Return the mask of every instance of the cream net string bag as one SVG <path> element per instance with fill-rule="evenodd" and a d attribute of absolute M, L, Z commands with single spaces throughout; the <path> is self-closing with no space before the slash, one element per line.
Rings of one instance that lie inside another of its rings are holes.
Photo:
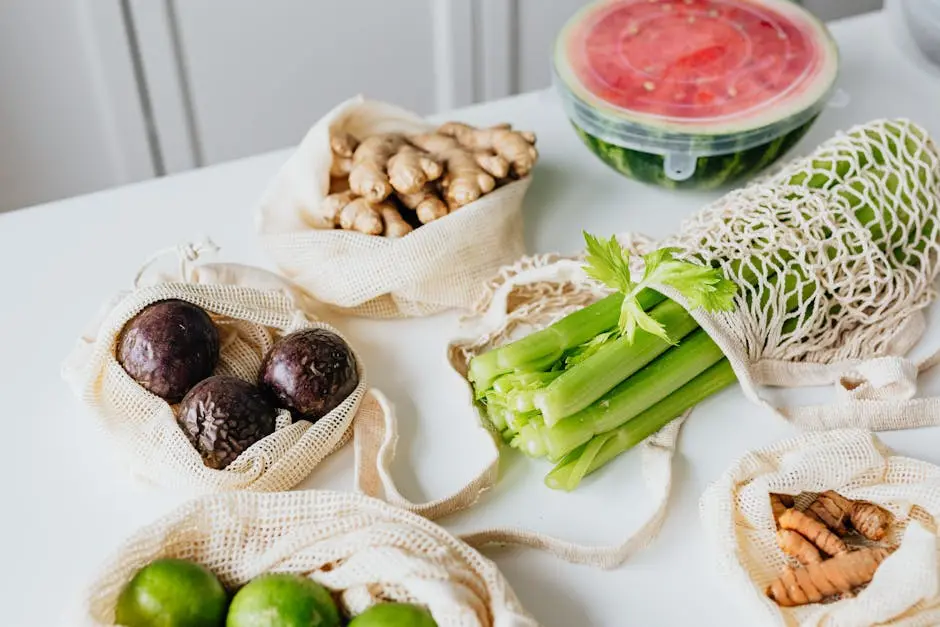
<path fill-rule="evenodd" d="M 639 255 L 660 246 L 678 246 L 687 256 L 717 264 L 740 286 L 733 312 L 724 314 L 691 313 L 729 358 L 748 398 L 806 429 L 861 425 L 873 429 L 907 428 L 940 422 L 940 403 L 935 399 L 912 399 L 918 372 L 934 365 L 936 356 L 915 364 L 903 357 L 925 329 L 922 310 L 933 300 L 940 245 L 938 206 L 940 191 L 940 160 L 926 132 L 906 120 L 880 120 L 840 133 L 813 153 L 742 189 L 728 194 L 690 218 L 677 236 L 657 244 L 635 233 L 619 237 L 622 244 Z M 468 338 L 456 341 L 448 348 L 452 365 L 464 376 L 471 357 L 549 324 L 607 294 L 583 274 L 580 258 L 545 255 L 525 258 L 501 271 L 477 306 Z M 681 419 L 671 423 L 641 446 L 644 480 L 654 501 L 654 511 L 642 527 L 617 546 L 582 546 L 519 529 L 484 530 L 466 539 L 477 545 L 493 542 L 542 547 L 570 561 L 611 568 L 653 539 L 664 518 L 671 485 L 671 463 Z M 800 386 L 836 383 L 839 403 L 815 407 L 775 408 L 759 396 L 760 385 Z M 494 480 L 499 451 L 494 433 L 494 452 L 476 485 L 462 500 L 470 502 Z M 656 288 L 684 305 L 676 291 L 661 285 Z M 393 493 L 393 502 L 410 505 Z M 367 481 L 360 487 L 374 494 Z"/>
<path fill-rule="evenodd" d="M 929 463 L 896 455 L 870 432 L 852 429 L 806 434 L 745 454 L 705 491 L 699 506 L 705 534 L 716 559 L 716 566 L 733 602 L 744 604 L 753 612 L 754 624 L 840 627 L 878 625 L 928 626 L 940 624 L 940 559 L 937 522 L 940 511 L 940 468 Z M 807 506 L 816 493 L 832 489 L 847 498 L 869 501 L 884 507 L 895 516 L 895 524 L 883 542 L 896 549 L 879 567 L 872 582 L 855 597 L 824 604 L 782 609 L 764 595 L 765 588 L 778 576 L 785 565 L 797 566 L 778 549 L 769 493 L 795 494 L 808 493 L 796 501 L 798 510 Z"/>
<path fill-rule="evenodd" d="M 440 627 L 537 627 L 538 623 L 528 615 L 494 564 L 430 521 L 361 495 L 326 491 L 307 491 L 275 494 L 232 493 L 208 496 L 193 500 L 135 534 L 120 547 L 74 610 L 76 617 L 67 624 L 100 627 L 114 624 L 115 606 L 120 591 L 137 570 L 158 557 L 191 559 L 211 569 L 231 592 L 264 572 L 294 573 L 307 576 L 331 590 L 344 611 L 355 616 L 377 602 L 390 601 L 417 603 L 428 607 Z"/>
<path fill-rule="evenodd" d="M 234 264 L 193 264 L 197 257 L 213 246 L 184 246 L 177 251 L 180 261 L 177 273 L 142 272 L 132 290 L 122 292 L 108 302 L 77 343 L 64 364 L 63 375 L 75 393 L 119 448 L 133 472 L 152 483 L 199 492 L 227 490 L 279 491 L 289 489 L 305 478 L 322 459 L 344 444 L 351 432 L 350 426 L 369 387 L 359 355 L 359 385 L 342 404 L 314 424 L 302 419 L 291 424 L 289 413 L 281 410 L 275 432 L 256 442 L 223 470 L 209 469 L 176 423 L 174 407 L 142 387 L 125 372 L 115 357 L 115 344 L 125 324 L 148 304 L 168 299 L 181 299 L 198 305 L 209 313 L 220 331 L 220 361 L 215 372 L 255 382 L 263 356 L 278 338 L 287 333 L 306 328 L 336 329 L 308 317 L 305 298 L 282 279 L 261 269 Z"/>
<path fill-rule="evenodd" d="M 348 313 L 379 318 L 422 316 L 453 308 L 469 309 L 480 296 L 481 287 L 501 266 L 512 262 L 524 253 L 522 202 L 532 177 L 507 184 L 442 219 L 423 226 L 403 238 L 393 239 L 340 230 L 319 230 L 312 228 L 305 216 L 329 194 L 332 155 L 329 143 L 330 131 L 346 131 L 359 138 L 387 132 L 424 133 L 436 128 L 419 117 L 392 105 L 356 97 L 342 103 L 315 124 L 265 192 L 257 213 L 257 225 L 264 249 L 283 274 L 321 302 Z"/>
<path fill-rule="evenodd" d="M 807 429 L 857 426 L 878 430 L 938 424 L 940 405 L 935 399 L 913 399 L 918 373 L 936 364 L 936 355 L 917 364 L 903 358 L 925 329 L 923 309 L 934 300 L 940 245 L 940 162 L 936 147 L 923 129 L 907 120 L 877 120 L 836 135 L 807 157 L 792 161 L 775 174 L 726 195 L 689 218 L 677 235 L 659 244 L 679 247 L 686 255 L 719 266 L 739 287 L 734 310 L 727 313 L 690 312 L 728 356 L 747 397 Z M 759 385 L 800 386 L 836 384 L 838 403 L 816 407 L 774 408 L 760 397 Z M 682 303 L 681 297 L 661 285 L 662 292 Z"/>

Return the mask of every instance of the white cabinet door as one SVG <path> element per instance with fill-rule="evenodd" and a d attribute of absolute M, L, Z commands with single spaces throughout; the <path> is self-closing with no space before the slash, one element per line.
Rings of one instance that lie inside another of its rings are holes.
<path fill-rule="evenodd" d="M 3 0 L 0 4 L 0 192 L 0 211 L 26 206 L 146 178 L 155 173 L 119 0 Z"/>
<path fill-rule="evenodd" d="M 468 0 L 344 0 L 340 1 L 282 0 L 173 1 L 133 0 L 134 21 L 141 41 L 142 58 L 161 140 L 170 153 L 192 150 L 191 164 L 184 155 L 170 155 L 179 168 L 214 163 L 296 144 L 312 122 L 342 100 L 360 93 L 370 97 L 388 100 L 421 113 L 432 113 L 439 105 L 456 106 L 472 102 L 473 71 L 465 61 L 470 51 L 473 28 Z M 452 77 L 446 86 L 437 84 L 436 77 Z"/>

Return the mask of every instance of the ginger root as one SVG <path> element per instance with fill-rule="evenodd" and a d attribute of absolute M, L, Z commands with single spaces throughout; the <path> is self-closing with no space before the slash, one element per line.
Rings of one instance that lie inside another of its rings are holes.
<path fill-rule="evenodd" d="M 384 224 L 380 211 L 384 203 L 374 205 L 364 198 L 357 197 L 340 209 L 339 216 L 339 225 L 346 230 L 352 230 L 371 235 L 382 235 L 384 228 Z"/>
<path fill-rule="evenodd" d="M 808 508 L 819 520 L 839 535 L 845 535 L 852 527 L 869 540 L 878 541 L 884 537 L 893 518 L 889 512 L 878 506 L 867 502 L 850 500 L 833 491 L 826 491 L 818 495 Z"/>
<path fill-rule="evenodd" d="M 354 200 L 355 196 L 349 191 L 329 194 L 317 207 L 307 213 L 309 221 L 314 228 L 321 229 L 334 229 L 339 223 L 339 215 L 342 209 Z"/>
<path fill-rule="evenodd" d="M 358 140 L 350 134 L 345 132 L 336 132 L 331 134 L 330 139 L 330 145 L 333 156 L 331 166 L 331 177 L 338 178 L 343 177 L 347 177 L 351 171 L 353 154 L 358 145 Z"/>
<path fill-rule="evenodd" d="M 441 182 L 448 208 L 453 211 L 478 199 L 495 188 L 496 181 L 479 163 L 476 156 L 460 145 L 456 139 L 440 134 L 424 134 L 410 137 L 412 143 L 423 150 L 434 155 L 444 163 L 446 172 Z"/>
<path fill-rule="evenodd" d="M 780 529 L 777 533 L 777 537 L 778 545 L 784 553 L 798 560 L 801 564 L 806 565 L 823 561 L 818 548 L 798 532 L 786 529 Z"/>
<path fill-rule="evenodd" d="M 538 158 L 538 153 L 535 147 L 536 137 L 530 132 L 512 130 L 510 124 L 503 124 L 484 129 L 477 128 L 458 122 L 448 122 L 438 129 L 437 133 L 455 138 L 460 145 L 472 151 L 485 151 L 494 153 L 510 163 L 513 173 L 520 178 L 530 173 Z M 503 177 L 494 174 L 498 179 Z"/>
<path fill-rule="evenodd" d="M 392 187 L 401 194 L 413 194 L 421 191 L 428 182 L 438 179 L 443 173 L 442 165 L 430 155 L 420 151 L 411 145 L 404 145 L 389 160 L 387 165 L 389 180 Z"/>
<path fill-rule="evenodd" d="M 413 227 L 405 221 L 398 209 L 392 203 L 384 202 L 380 206 L 379 211 L 384 223 L 384 236 L 391 238 L 398 238 L 403 237 L 413 231 Z"/>
<path fill-rule="evenodd" d="M 842 593 L 851 593 L 854 588 L 868 583 L 872 580 L 879 565 L 890 553 L 887 549 L 876 547 L 847 552 L 817 563 L 812 563 L 800 568 L 786 568 L 779 578 L 769 585 L 765 593 L 780 606 L 788 607 L 818 602 L 827 597 Z"/>
<path fill-rule="evenodd" d="M 447 215 L 448 211 L 447 206 L 437 193 L 431 187 L 427 187 L 413 194 L 397 193 L 397 195 L 402 204 L 407 208 L 416 212 L 417 217 L 421 224 L 426 224 Z"/>
<path fill-rule="evenodd" d="M 387 171 L 388 161 L 407 143 L 403 135 L 397 134 L 381 134 L 364 139 L 353 152 L 351 169 L 349 173 L 349 182 L 351 191 L 371 202 L 380 202 L 384 200 L 391 194 L 393 190 Z"/>
<path fill-rule="evenodd" d="M 439 131 L 411 136 L 395 132 L 380 134 L 360 139 L 344 131 L 331 131 L 329 142 L 332 155 L 329 195 L 309 216 L 310 225 L 318 229 L 340 228 L 399 238 L 415 228 L 441 218 L 530 172 L 538 155 L 534 147 L 535 137 L 532 133 L 515 131 L 507 124 L 481 129 L 453 122 L 441 126 Z"/>
<path fill-rule="evenodd" d="M 781 529 L 788 529 L 799 533 L 818 547 L 822 552 L 832 556 L 847 552 L 848 548 L 842 540 L 822 523 L 807 515 L 803 512 L 789 507 L 779 518 L 778 522 Z"/>

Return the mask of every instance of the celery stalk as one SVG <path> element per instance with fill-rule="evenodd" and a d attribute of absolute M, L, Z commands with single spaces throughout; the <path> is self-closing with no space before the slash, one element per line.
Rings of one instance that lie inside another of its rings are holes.
<path fill-rule="evenodd" d="M 681 387 L 724 358 L 723 353 L 704 331 L 700 329 L 685 337 L 679 346 L 670 349 L 634 375 L 629 377 L 587 408 L 565 418 L 551 426 L 535 427 L 523 433 L 520 442 L 524 450 L 541 450 L 551 461 L 556 461 L 599 434 L 612 430 L 641 413 Z M 529 445 L 529 438 L 540 438 L 540 445 Z"/>
<path fill-rule="evenodd" d="M 486 390 L 498 376 L 524 368 L 531 369 L 533 363 L 551 363 L 562 357 L 564 352 L 591 340 L 595 336 L 618 326 L 623 294 L 615 293 L 565 317 L 551 325 L 516 341 L 473 358 L 469 366 L 468 377 L 478 390 Z M 649 309 L 665 300 L 664 296 L 648 288 L 637 296 L 644 309 Z"/>
<path fill-rule="evenodd" d="M 583 477 L 597 470 L 654 433 L 698 403 L 735 382 L 736 378 L 729 362 L 723 359 L 672 394 L 614 430 L 597 436 L 601 443 L 594 451 L 589 443 L 570 453 L 546 476 L 545 484 L 552 489 L 573 490 Z M 581 456 L 586 452 L 592 455 L 587 463 L 581 463 Z"/>
<path fill-rule="evenodd" d="M 669 348 L 670 342 L 640 329 L 632 339 L 622 336 L 611 342 L 583 361 L 566 370 L 546 387 L 533 394 L 535 407 L 541 411 L 546 425 L 550 427 L 562 419 L 584 409 Z M 666 328 L 673 339 L 678 340 L 697 328 L 697 324 L 688 312 L 675 302 L 668 299 L 650 310 L 650 316 Z"/>

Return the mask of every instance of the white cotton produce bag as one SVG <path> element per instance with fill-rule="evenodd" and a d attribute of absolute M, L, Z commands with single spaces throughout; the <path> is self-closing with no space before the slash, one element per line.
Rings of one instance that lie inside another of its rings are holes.
<path fill-rule="evenodd" d="M 718 575 L 728 593 L 726 601 L 750 608 L 756 624 L 785 626 L 866 627 L 870 625 L 927 626 L 940 624 L 940 559 L 937 522 L 940 515 L 940 467 L 896 454 L 870 432 L 854 429 L 811 432 L 751 452 L 738 459 L 702 496 L 700 510 L 706 538 L 715 558 Z M 872 582 L 854 597 L 830 603 L 783 608 L 765 595 L 765 590 L 787 564 L 797 566 L 776 546 L 776 527 L 769 500 L 769 493 L 808 494 L 795 505 L 804 508 L 816 493 L 831 489 L 848 498 L 872 502 L 892 512 L 896 521 L 884 542 L 896 549 L 879 567 Z"/>
<path fill-rule="evenodd" d="M 335 329 L 308 316 L 309 304 L 299 291 L 276 275 L 259 268 L 227 263 L 193 263 L 208 247 L 183 246 L 178 251 L 180 261 L 178 271 L 164 274 L 145 267 L 132 289 L 120 292 L 108 302 L 78 341 L 63 366 L 63 376 L 99 424 L 119 448 L 126 463 L 139 476 L 154 484 L 200 492 L 230 490 L 285 491 L 303 480 L 321 460 L 345 443 L 351 434 L 351 424 L 369 388 L 363 363 L 357 354 L 360 383 L 347 399 L 315 424 L 302 419 L 291 424 L 289 412 L 281 410 L 275 432 L 256 442 L 223 470 L 209 469 L 175 421 L 175 407 L 143 388 L 126 373 L 115 357 L 115 345 L 125 324 L 147 305 L 166 299 L 181 299 L 198 305 L 208 312 L 220 331 L 220 360 L 214 374 L 231 375 L 255 383 L 263 356 L 280 336 L 306 328 L 322 328 L 338 333 Z"/>
<path fill-rule="evenodd" d="M 428 520 L 359 494 L 324 491 L 304 491 L 272 494 L 238 492 L 200 497 L 186 504 L 134 534 L 122 544 L 70 613 L 69 626 L 102 627 L 114 625 L 116 603 L 121 590 L 136 571 L 157 558 L 180 558 L 196 561 L 213 571 L 231 592 L 264 572 L 293 573 L 307 576 L 331 590 L 344 612 L 355 616 L 379 601 L 418 603 L 427 607 L 440 627 L 538 627 L 538 623 L 525 611 L 496 565 Z"/>
<path fill-rule="evenodd" d="M 264 194 L 257 212 L 257 225 L 263 247 L 282 273 L 319 301 L 356 315 L 385 318 L 423 316 L 453 308 L 469 309 L 479 297 L 482 285 L 502 266 L 524 254 L 522 202 L 532 176 L 505 185 L 474 202 L 399 239 L 372 236 L 350 231 L 313 229 L 304 218 L 306 211 L 321 202 L 329 194 L 332 154 L 329 143 L 331 130 L 348 132 L 359 138 L 386 132 L 425 133 L 436 128 L 418 116 L 389 104 L 357 97 L 344 102 L 315 123 Z"/>

